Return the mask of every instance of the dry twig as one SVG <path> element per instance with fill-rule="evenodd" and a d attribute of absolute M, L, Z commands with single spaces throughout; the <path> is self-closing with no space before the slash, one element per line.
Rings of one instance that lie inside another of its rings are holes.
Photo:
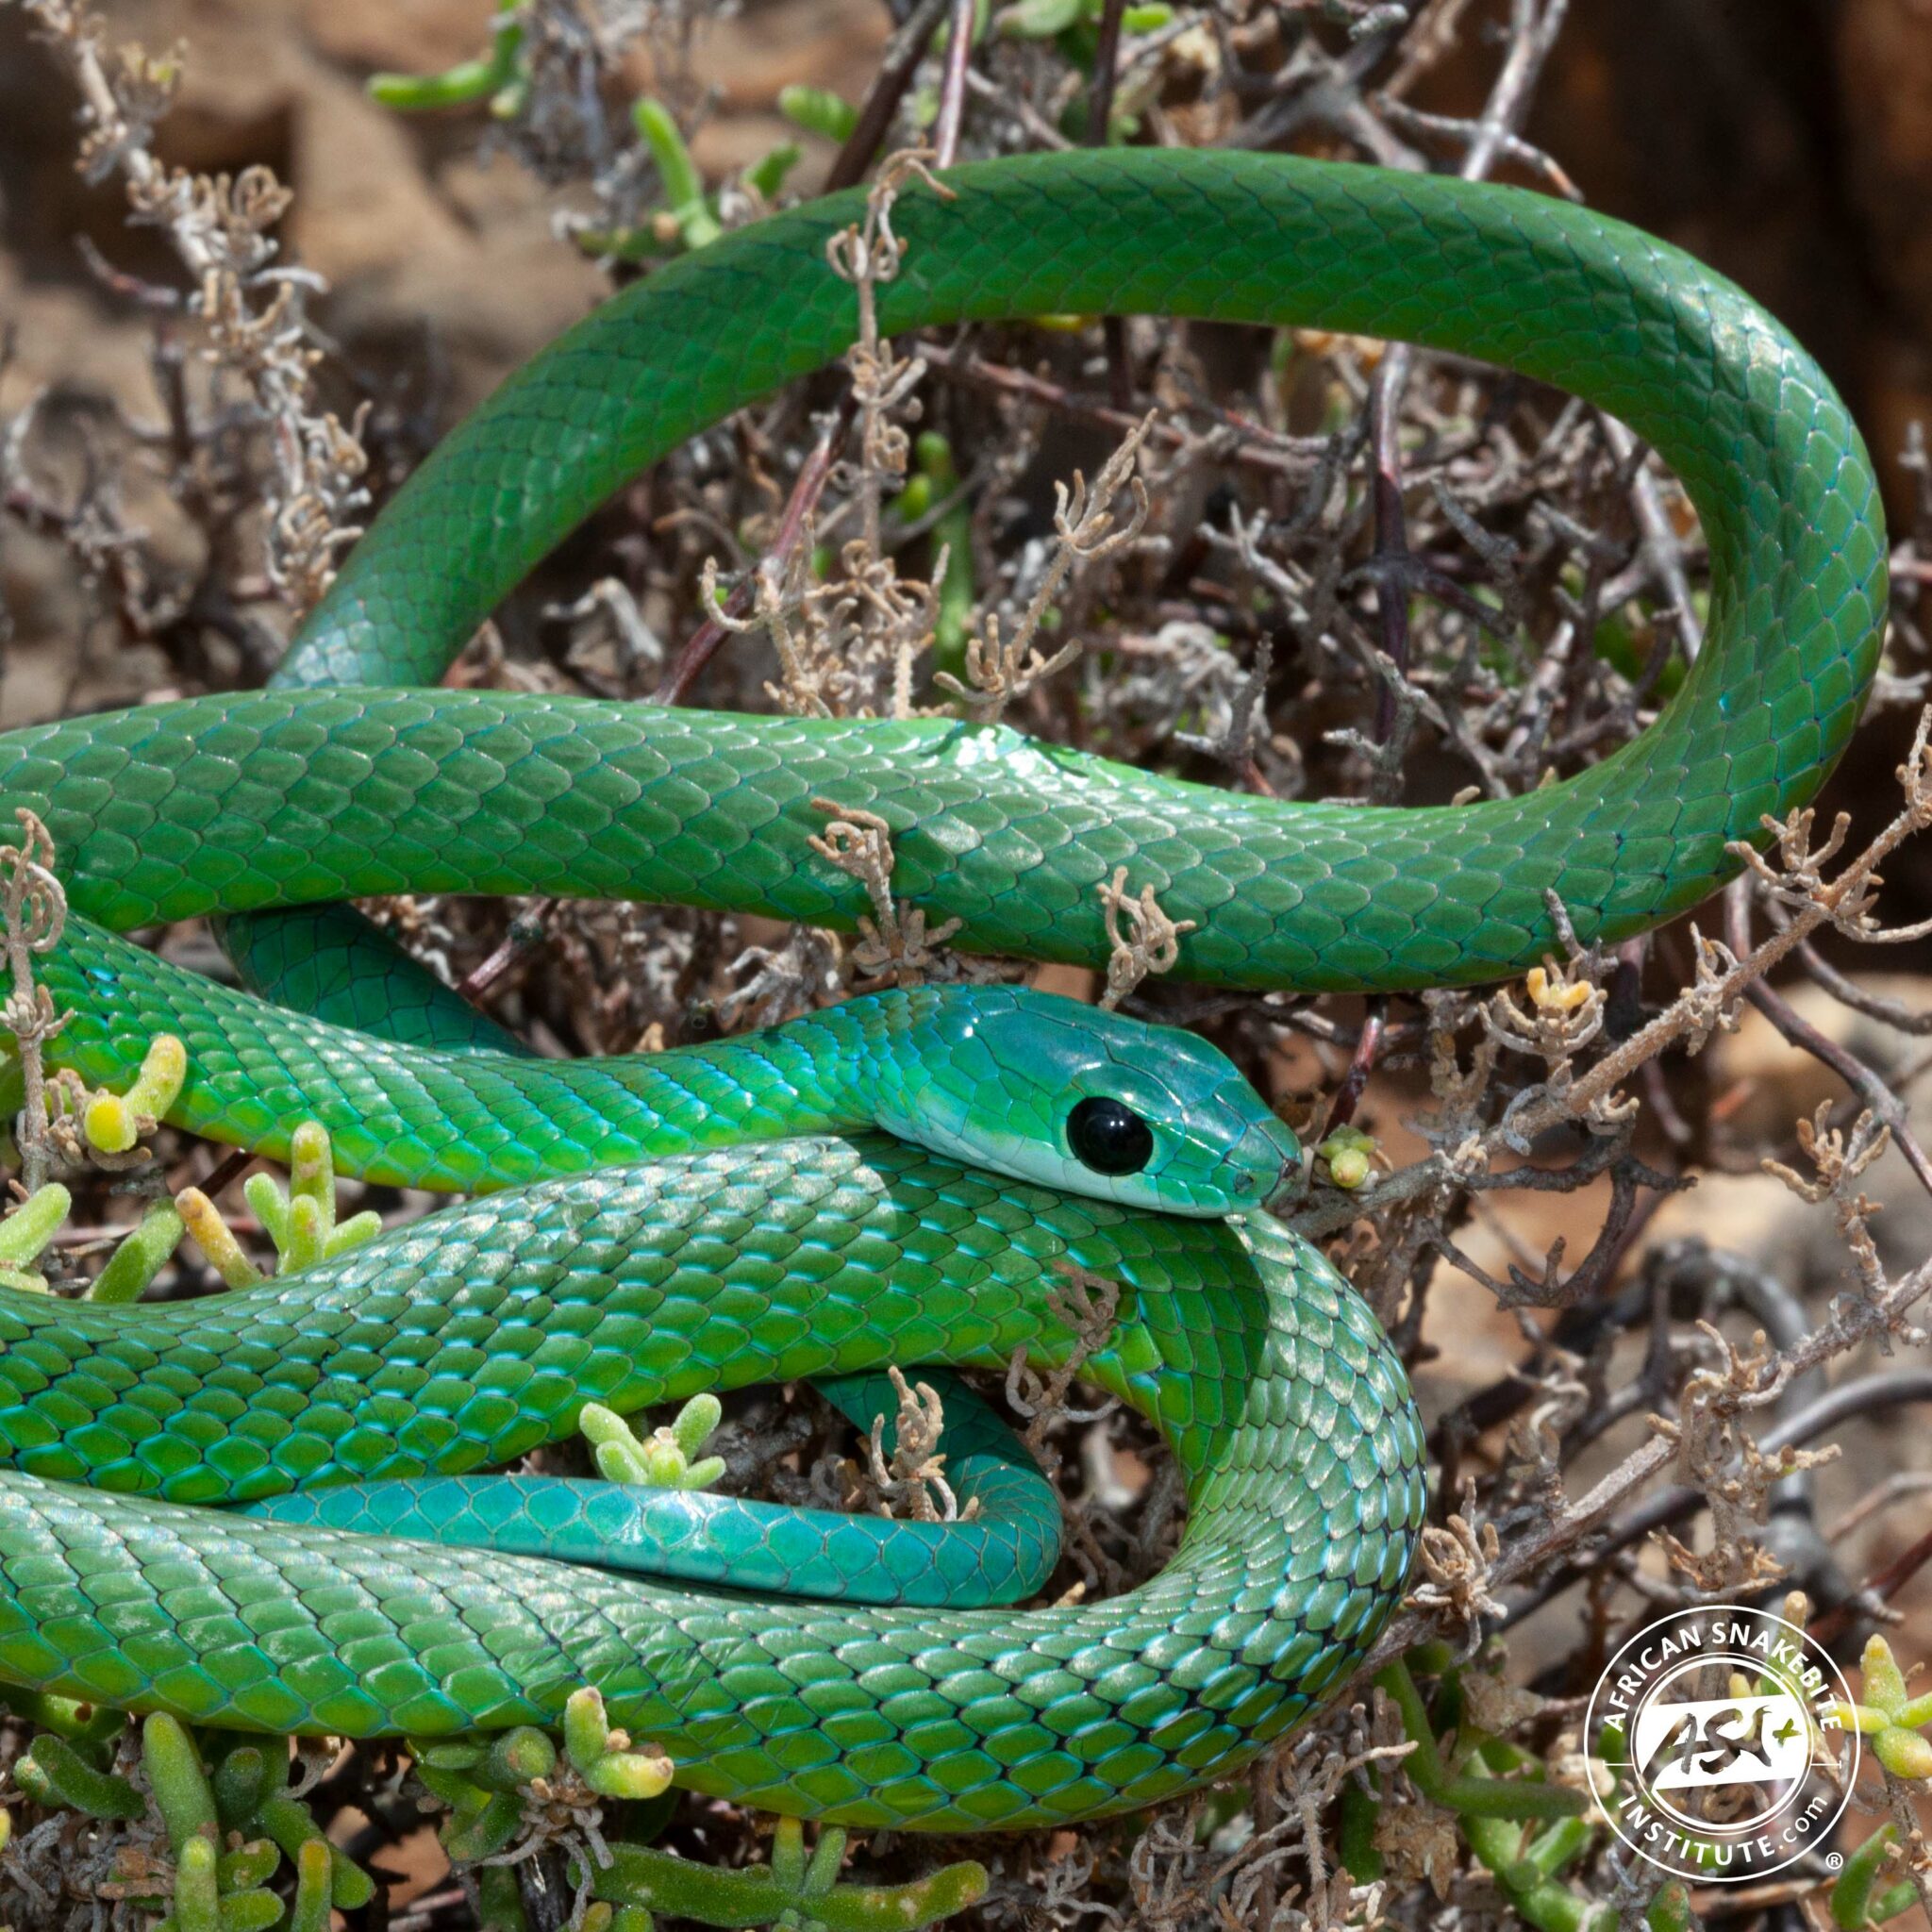
<path fill-rule="evenodd" d="M 862 941 L 851 955 L 854 968 L 874 983 L 918 986 L 940 964 L 938 950 L 961 928 L 963 921 L 953 917 L 928 932 L 924 910 L 893 899 L 891 883 L 893 857 L 890 827 L 884 819 L 865 809 L 842 808 L 828 800 L 813 799 L 812 808 L 831 815 L 824 833 L 811 835 L 808 842 L 823 858 L 863 884 L 873 906 L 873 916 L 857 918 Z"/>
<path fill-rule="evenodd" d="M 1085 645 L 1075 638 L 1043 658 L 1033 644 L 1061 585 L 1076 562 L 1093 563 L 1122 552 L 1139 539 L 1149 512 L 1145 486 L 1132 471 L 1154 418 L 1150 414 L 1128 435 L 1099 474 L 1090 497 L 1084 475 L 1076 471 L 1072 493 L 1057 481 L 1054 525 L 1059 541 L 1009 641 L 1002 640 L 998 613 L 990 613 L 966 643 L 966 682 L 943 671 L 935 681 L 959 700 L 968 715 L 982 723 L 997 723 L 1007 708 L 1080 656 Z M 1116 530 L 1112 503 L 1124 486 L 1130 490 L 1134 505 L 1125 524 Z"/>
<path fill-rule="evenodd" d="M 43 1055 L 44 1044 L 61 1031 L 70 1017 L 57 1010 L 48 990 L 35 983 L 32 961 L 58 944 L 66 921 L 66 895 L 54 873 L 55 850 L 46 829 L 31 811 L 22 807 L 15 814 L 23 831 L 19 844 L 0 847 L 0 919 L 4 919 L 6 952 L 11 989 L 0 1019 L 13 1038 L 23 1074 L 25 1104 L 17 1139 L 23 1164 L 22 1184 L 29 1195 L 49 1178 L 50 1152 L 48 1085 Z"/>

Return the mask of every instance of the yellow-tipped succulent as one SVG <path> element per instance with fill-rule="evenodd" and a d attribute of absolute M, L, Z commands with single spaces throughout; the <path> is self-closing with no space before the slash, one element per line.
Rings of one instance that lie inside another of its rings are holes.
<path fill-rule="evenodd" d="M 290 1183 L 286 1192 L 271 1174 L 257 1173 L 244 1183 L 243 1194 L 276 1248 L 280 1274 L 291 1274 L 347 1251 L 380 1231 L 380 1216 L 366 1210 L 338 1224 L 336 1181 L 330 1140 L 320 1123 L 310 1121 L 297 1126 L 290 1141 Z"/>
<path fill-rule="evenodd" d="M 1909 1697 L 1906 1678 L 1885 1637 L 1874 1633 L 1868 1641 L 1860 1658 L 1860 1698 L 1857 1704 L 1835 1706 L 1840 1722 L 1867 1739 L 1874 1757 L 1888 1772 L 1906 1779 L 1932 1779 L 1932 1742 L 1922 1734 L 1922 1727 L 1932 1721 L 1932 1690 Z"/>
<path fill-rule="evenodd" d="M 175 1205 L 189 1236 L 200 1246 L 208 1262 L 229 1290 L 251 1286 L 263 1278 L 260 1271 L 250 1260 L 211 1198 L 200 1189 L 190 1187 L 175 1196 Z"/>
<path fill-rule="evenodd" d="M 725 1472 L 723 1458 L 700 1454 L 723 1415 L 717 1397 L 705 1392 L 687 1401 L 671 1425 L 658 1428 L 648 1439 L 639 1439 L 626 1421 L 600 1404 L 587 1404 L 578 1419 L 580 1431 L 591 1445 L 599 1474 L 609 1481 L 660 1489 L 697 1490 L 707 1488 Z"/>
<path fill-rule="evenodd" d="M 1350 1124 L 1336 1129 L 1316 1146 L 1315 1153 L 1326 1163 L 1329 1178 L 1334 1185 L 1347 1191 L 1358 1189 L 1369 1179 L 1374 1171 L 1377 1144 L 1372 1136 Z"/>
<path fill-rule="evenodd" d="M 321 1124 L 311 1121 L 297 1126 L 291 1138 L 289 1187 L 285 1190 L 272 1175 L 260 1172 L 249 1176 L 243 1187 L 244 1196 L 275 1247 L 279 1274 L 287 1275 L 344 1253 L 381 1231 L 380 1217 L 368 1209 L 338 1223 L 337 1190 L 330 1139 Z M 187 1228 L 228 1288 L 244 1287 L 263 1279 L 209 1196 L 192 1187 L 176 1196 L 175 1206 Z"/>
<path fill-rule="evenodd" d="M 83 1110 L 82 1126 L 90 1144 L 100 1153 L 118 1155 L 133 1150 L 143 1133 L 149 1132 L 177 1101 L 186 1079 L 189 1060 L 184 1043 L 175 1035 L 162 1033 L 151 1040 L 135 1080 L 122 1095 L 105 1090 L 91 1095 Z"/>
<path fill-rule="evenodd" d="M 675 1770 L 670 1757 L 654 1746 L 634 1750 L 628 1733 L 609 1726 L 603 1700 L 596 1688 L 587 1686 L 574 1692 L 566 1702 L 563 1725 L 565 1748 L 575 1768 L 593 1792 L 614 1799 L 640 1800 L 657 1796 L 669 1786 Z"/>
<path fill-rule="evenodd" d="M 1562 973 L 1538 966 L 1530 968 L 1525 976 L 1525 988 L 1534 1006 L 1541 1012 L 1571 1013 L 1586 1006 L 1596 994 L 1596 988 L 1587 979 L 1572 979 Z"/>

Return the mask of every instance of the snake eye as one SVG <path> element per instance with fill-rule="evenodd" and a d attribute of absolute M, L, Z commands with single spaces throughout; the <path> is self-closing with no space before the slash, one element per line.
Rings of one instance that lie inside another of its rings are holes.
<path fill-rule="evenodd" d="M 1140 1172 L 1146 1166 L 1154 1152 L 1154 1139 L 1147 1123 L 1118 1100 L 1109 1097 L 1091 1096 L 1078 1102 L 1068 1116 L 1067 1134 L 1071 1150 L 1083 1164 L 1103 1175 L 1121 1176 Z"/>

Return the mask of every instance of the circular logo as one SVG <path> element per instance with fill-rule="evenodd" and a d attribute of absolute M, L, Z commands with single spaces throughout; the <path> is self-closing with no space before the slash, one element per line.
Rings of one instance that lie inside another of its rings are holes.
<path fill-rule="evenodd" d="M 1857 1770 L 1857 1739 L 1840 1724 L 1837 1706 L 1853 1702 L 1849 1687 L 1829 1656 L 1798 1627 L 1764 1610 L 1711 1605 L 1673 1614 L 1651 1624 L 1623 1646 L 1601 1676 L 1591 1700 L 1584 1736 L 1609 1776 L 1595 1781 L 1597 1806 L 1625 1845 L 1655 1866 L 1700 1884 L 1757 1881 L 1824 1847 L 1845 1807 Z M 1848 1734 L 1853 1757 L 1841 1774 L 1837 1760 Z"/>

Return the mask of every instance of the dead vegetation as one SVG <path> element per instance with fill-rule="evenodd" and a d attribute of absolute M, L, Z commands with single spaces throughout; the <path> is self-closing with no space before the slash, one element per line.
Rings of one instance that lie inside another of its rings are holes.
<path fill-rule="evenodd" d="M 882 340 L 871 291 L 901 269 L 891 195 L 939 159 L 1116 137 L 1299 150 L 1574 188 L 1523 131 L 1566 0 L 1149 8 L 1007 6 L 964 59 L 938 52 L 940 24 L 973 12 L 929 0 L 900 26 L 872 89 L 817 156 L 833 181 L 874 181 L 868 214 L 835 256 L 855 292 L 856 345 L 844 367 L 682 450 L 504 611 L 460 665 L 463 680 L 817 715 L 905 718 L 936 708 L 1267 795 L 1403 802 L 1517 794 L 1605 754 L 1641 728 L 1701 640 L 1705 557 L 1677 487 L 1612 420 L 1509 377 L 1360 340 L 1145 323 Z M 1832 1434 L 1925 1400 L 1924 1034 L 1924 1005 L 1875 986 L 1866 948 L 1923 942 L 1929 926 L 1881 909 L 1881 873 L 1932 819 L 1932 771 L 1923 720 L 1897 783 L 1858 787 L 1859 824 L 1797 815 L 1700 920 L 1599 955 L 1575 947 L 1516 988 L 1395 1001 L 1211 994 L 1162 983 L 1185 931 L 1124 871 L 1102 892 L 1114 958 L 1088 995 L 1208 1032 L 1274 1091 L 1317 1155 L 1293 1220 L 1353 1276 L 1430 1386 L 1437 1507 L 1411 1598 L 1370 1668 L 1425 1644 L 1453 1659 L 1481 1726 L 1580 1785 L 1582 1696 L 1635 1622 L 1713 1594 L 1802 1589 L 1842 1645 L 1896 1613 L 1932 1543 L 1900 1529 L 1924 1481 L 1875 1480 L 1868 1435 L 1856 1495 L 1825 1521 L 1811 1473 Z M 153 144 L 185 54 L 143 55 L 61 0 L 24 0 L 82 109 L 81 170 L 125 186 L 129 220 L 167 235 L 181 275 L 150 284 L 101 263 L 107 295 L 153 320 L 153 410 L 76 416 L 34 394 L 14 402 L 0 448 L 1 523 L 62 543 L 101 633 L 158 648 L 179 691 L 256 683 L 370 510 L 363 408 L 324 408 L 325 291 L 275 242 L 289 190 L 264 170 L 215 180 L 164 167 Z M 1198 1932 L 1494 1923 L 1524 1907 L 1404 1761 L 1417 1745 L 1366 1672 L 1328 1713 L 1225 1790 L 1138 1821 L 974 1847 L 993 1874 L 983 1924 Z M 606 1052 L 770 1023 L 854 987 L 1019 969 L 964 957 L 894 892 L 891 832 L 874 814 L 824 799 L 821 853 L 864 884 L 872 910 L 858 943 L 706 913 L 415 899 L 378 908 L 411 946 L 544 1050 Z M 618 58 L 641 42 L 688 126 L 703 109 L 703 19 L 685 8 L 529 0 L 487 132 L 557 195 L 560 250 L 591 243 L 616 278 L 761 211 L 779 191 L 749 171 L 691 188 L 625 113 Z M 1179 1531 L 1178 1484 L 1147 1429 L 1017 1361 L 1003 1394 L 1062 1484 L 1072 1534 L 1055 1593 L 1120 1590 L 1160 1566 Z M 896 1456 L 873 1440 L 860 1461 L 807 1393 L 737 1400 L 717 1443 L 733 1485 L 803 1502 L 863 1495 L 927 1520 L 949 1513 L 926 1391 L 906 1388 Z M 1830 1077 L 1822 1105 L 1747 1128 L 1712 1054 L 1749 1006 Z M 1916 440 L 1893 640 L 1866 744 L 1922 700 L 1932 473 Z M 1691 1232 L 1669 1208 L 1691 1186 L 1762 1170 L 1809 1216 L 1803 1257 Z M 362 1815 L 350 1850 L 381 1865 L 421 1836 L 394 1753 L 358 1750 L 316 1778 L 317 1816 Z M 6 1899 L 20 1927 L 97 1924 L 67 1839 L 30 1825 Z M 50 916 L 32 835 L 8 865 L 17 1035 L 58 1024 L 24 991 Z M 1571 1873 L 1590 1900 L 1634 1924 L 1657 1886 L 1603 1839 Z M 721 1866 L 747 1857 L 755 1823 L 693 1798 L 666 1842 Z M 1699 1896 L 1714 1919 L 1822 1923 L 1822 1865 L 1748 1907 Z M 1473 44 L 1489 63 L 1488 97 L 1472 116 L 1422 108 L 1433 73 Z M 158 484 L 200 533 L 192 570 L 158 553 L 128 506 Z M 1349 1796 L 1386 1777 L 1374 1878 L 1343 1856 Z M 433 1876 L 391 1926 L 456 1927 L 476 1893 Z M 1487 1305 L 1510 1358 L 1493 1376 L 1457 1354 L 1457 1327 Z M 1069 1311 L 1091 1347 L 1112 1322 L 1111 1284 L 1071 1281 Z M 567 1893 L 552 1849 L 521 1864 L 531 1911 Z M 208 1151 L 163 1137 L 170 1186 L 208 1180 Z M 28 1089 L 26 1185 L 45 1176 L 44 1097 Z M 76 1223 L 121 1225 L 126 1203 L 97 1174 Z M 903 1840 L 872 1846 L 872 1864 L 909 1875 L 932 1856 Z"/>

